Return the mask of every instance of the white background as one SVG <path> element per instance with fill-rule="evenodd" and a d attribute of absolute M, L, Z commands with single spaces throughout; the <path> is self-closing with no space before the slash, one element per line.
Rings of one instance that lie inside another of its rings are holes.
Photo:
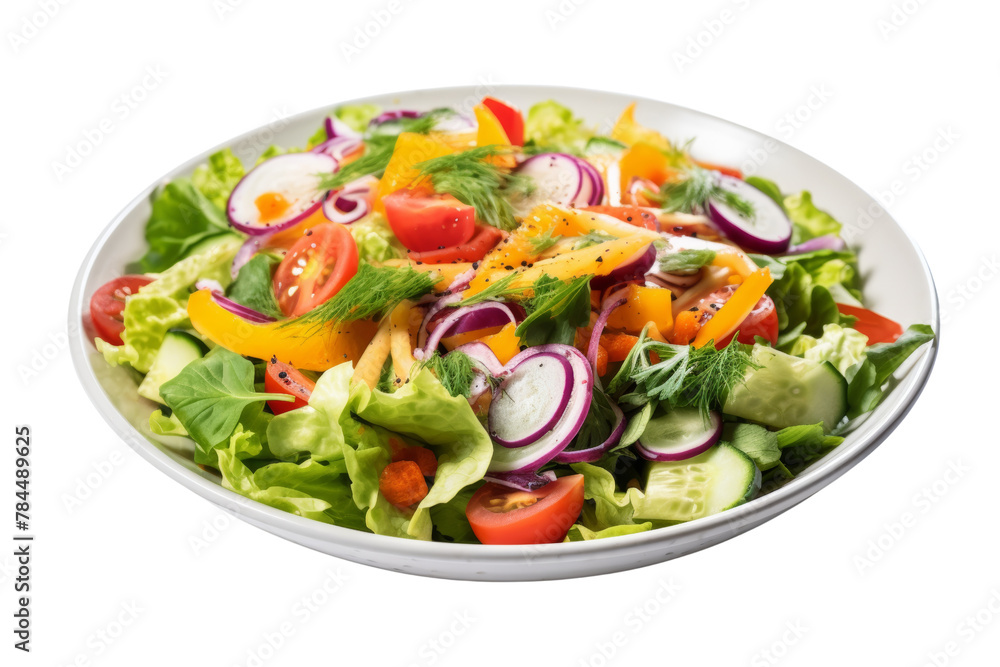
<path fill-rule="evenodd" d="M 13 507 L 13 425 L 33 428 L 34 640 L 30 656 L 12 650 L 12 556 L 0 548 L 2 664 L 81 665 L 519 664 L 984 665 L 1000 654 L 1000 542 L 997 538 L 996 281 L 996 84 L 1000 55 L 995 33 L 1000 11 L 996 3 L 868 1 L 562 2 L 307 1 L 56 2 L 8 0 L 3 4 L 0 264 L 3 268 L 6 366 L 0 475 L 0 508 Z M 535 584 L 480 584 L 416 578 L 337 561 L 228 518 L 139 459 L 95 413 L 76 380 L 63 336 L 69 288 L 87 249 L 110 219 L 141 189 L 189 156 L 275 118 L 350 98 L 402 89 L 481 83 L 559 84 L 630 92 L 703 110 L 783 139 L 822 160 L 875 195 L 899 179 L 904 192 L 885 205 L 925 251 L 939 286 L 945 320 L 938 366 L 912 414 L 876 452 L 832 486 L 768 524 L 707 551 L 646 569 L 587 579 Z M 59 175 L 53 167 L 109 117 L 111 130 L 77 168 Z M 397 13 L 348 59 L 344 49 L 376 11 L 386 17 L 391 6 Z M 344 582 L 326 599 L 316 592 L 332 574 Z M 924 171 L 907 162 L 926 151 L 935 160 Z M 123 114 L 122 94 L 144 98 Z M 300 601 L 314 595 L 323 602 L 309 611 Z M 0 537 L 14 519 L 3 509 Z"/>

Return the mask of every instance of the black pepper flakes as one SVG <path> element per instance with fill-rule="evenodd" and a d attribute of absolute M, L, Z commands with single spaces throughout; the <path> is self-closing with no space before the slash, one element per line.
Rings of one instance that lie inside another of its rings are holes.
<path fill-rule="evenodd" d="M 280 371 L 278 375 L 279 378 L 283 379 L 287 378 L 288 374 L 284 371 Z"/>
<path fill-rule="evenodd" d="M 596 258 L 596 262 L 602 263 L 604 261 L 603 258 L 604 257 L 599 256 Z"/>

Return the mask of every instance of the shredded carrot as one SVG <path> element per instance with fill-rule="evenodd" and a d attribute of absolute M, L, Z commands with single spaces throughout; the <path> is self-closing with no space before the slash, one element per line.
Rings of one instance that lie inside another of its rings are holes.
<path fill-rule="evenodd" d="M 670 343 L 677 345 L 688 345 L 697 335 L 701 328 L 701 325 L 698 320 L 698 313 L 687 310 L 678 314 L 674 324 L 674 330 L 670 337 Z"/>
<path fill-rule="evenodd" d="M 608 361 L 613 362 L 623 362 L 629 353 L 638 341 L 638 337 L 628 334 L 603 334 L 601 337 L 601 347 L 607 351 Z"/>
<path fill-rule="evenodd" d="M 369 388 L 374 390 L 380 377 L 383 365 L 390 352 L 391 341 L 390 336 L 389 320 L 387 318 L 379 327 L 374 337 L 358 361 L 353 373 L 351 383 L 365 382 Z"/>
<path fill-rule="evenodd" d="M 425 477 L 433 477 L 436 472 L 438 464 L 435 455 L 430 449 L 420 446 L 413 446 L 409 447 L 403 447 L 395 450 L 392 457 L 392 462 L 407 461 L 415 462 L 419 467 L 421 474 Z"/>
<path fill-rule="evenodd" d="M 391 463 L 383 469 L 379 479 L 379 490 L 390 503 L 402 507 L 407 507 L 416 503 L 423 499 L 428 493 L 428 488 L 420 467 L 415 461 L 404 460 Z"/>
<path fill-rule="evenodd" d="M 608 355 L 608 351 L 599 343 L 596 361 L 596 372 L 599 377 L 603 377 L 607 373 Z"/>

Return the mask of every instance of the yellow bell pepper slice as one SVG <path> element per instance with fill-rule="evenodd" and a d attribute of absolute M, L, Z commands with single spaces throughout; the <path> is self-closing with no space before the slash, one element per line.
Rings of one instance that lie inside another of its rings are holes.
<path fill-rule="evenodd" d="M 662 336 L 669 335 L 673 327 L 673 321 L 671 305 L 671 290 L 654 287 L 647 287 L 632 284 L 627 287 L 624 295 L 626 303 L 614 310 L 609 317 L 607 323 L 609 327 L 625 330 L 630 333 L 638 334 L 649 322 L 653 322 L 653 328 Z"/>
<path fill-rule="evenodd" d="M 520 338 L 515 335 L 516 324 L 510 323 L 502 328 L 498 333 L 484 337 L 479 341 L 486 344 L 493 351 L 500 363 L 506 364 L 517 354 L 521 351 L 521 343 Z"/>
<path fill-rule="evenodd" d="M 430 264 L 417 262 L 409 259 L 387 259 L 381 265 L 399 268 L 403 267 L 407 267 L 420 272 L 431 273 L 435 273 L 439 276 L 439 280 L 434 286 L 437 291 L 445 291 L 454 281 L 458 275 L 472 269 L 472 263 Z"/>
<path fill-rule="evenodd" d="M 504 129 L 494 113 L 486 105 L 479 104 L 474 107 L 474 111 L 478 125 L 476 140 L 476 146 L 480 147 L 494 145 L 504 147 L 508 147 L 512 145 Z M 492 156 L 488 161 L 499 166 L 510 168 L 516 167 L 516 160 L 512 154 Z"/>
<path fill-rule="evenodd" d="M 676 172 L 670 167 L 670 162 L 661 149 L 649 143 L 641 142 L 635 144 L 623 154 L 619 161 L 621 191 L 626 191 L 634 178 L 646 179 L 661 185 L 672 177 Z"/>
<path fill-rule="evenodd" d="M 415 165 L 430 159 L 454 153 L 454 149 L 446 143 L 422 134 L 404 132 L 398 136 L 393 153 L 378 186 L 375 202 L 375 210 L 384 214 L 383 197 L 401 189 L 419 186 L 420 174 Z"/>
<path fill-rule="evenodd" d="M 642 142 L 649 144 L 661 150 L 671 150 L 671 145 L 669 140 L 657 131 L 647 128 L 636 122 L 634 116 L 636 103 L 632 102 L 623 112 L 617 120 L 610 134 L 611 138 L 630 146 Z"/>
<path fill-rule="evenodd" d="M 190 296 L 187 308 L 189 317 L 195 330 L 213 342 L 237 353 L 261 359 L 269 359 L 274 356 L 298 369 L 323 371 L 346 361 L 357 362 L 374 336 L 378 325 L 370 320 L 361 320 L 345 323 L 304 324 L 291 321 L 257 324 L 246 321 L 217 304 L 211 297 L 211 290 L 198 290 Z"/>
<path fill-rule="evenodd" d="M 699 348 L 713 341 L 720 341 L 734 331 L 750 313 L 772 283 L 773 279 L 768 268 L 764 267 L 755 271 L 748 276 L 718 312 L 701 328 L 692 344 L 695 348 Z"/>

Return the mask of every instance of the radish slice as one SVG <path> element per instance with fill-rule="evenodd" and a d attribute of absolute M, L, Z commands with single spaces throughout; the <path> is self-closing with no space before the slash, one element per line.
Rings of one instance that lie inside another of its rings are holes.
<path fill-rule="evenodd" d="M 517 169 L 517 173 L 530 177 L 534 181 L 535 187 L 533 194 L 515 203 L 515 211 L 522 216 L 526 214 L 537 205 L 547 202 L 559 205 L 580 206 L 588 205 L 594 189 L 594 184 L 575 156 L 559 153 L 543 153 L 525 160 Z"/>
<path fill-rule="evenodd" d="M 502 376 L 505 371 L 504 367 L 497 358 L 495 354 L 489 346 L 481 342 L 472 342 L 457 347 L 456 350 L 465 353 L 471 358 L 475 365 L 490 375 L 496 377 Z"/>
<path fill-rule="evenodd" d="M 583 171 L 589 176 L 592 184 L 591 194 L 587 205 L 596 205 L 601 203 L 605 194 L 605 190 L 604 181 L 598 170 L 589 162 L 582 158 L 575 158 Z"/>
<path fill-rule="evenodd" d="M 594 379 L 590 366 L 583 354 L 571 346 L 559 344 L 550 344 L 530 348 L 518 354 L 507 365 L 512 369 L 533 355 L 555 353 L 567 358 L 573 370 L 570 393 L 564 412 L 552 429 L 530 445 L 517 448 L 494 447 L 494 452 L 488 471 L 493 472 L 519 472 L 534 471 L 552 459 L 566 448 L 582 427 L 590 407 Z"/>
<path fill-rule="evenodd" d="M 792 233 L 792 223 L 781 207 L 766 194 L 742 180 L 731 176 L 718 175 L 718 184 L 721 188 L 737 195 L 753 206 L 754 214 L 752 218 L 747 218 L 726 204 L 711 200 L 706 203 L 709 216 L 725 235 L 743 248 L 757 252 L 768 253 L 781 253 L 788 249 Z"/>
<path fill-rule="evenodd" d="M 533 491 L 556 480 L 555 472 L 550 470 L 540 473 L 529 472 L 523 473 L 488 473 L 484 476 L 484 480 L 519 490 L 528 492 Z"/>
<path fill-rule="evenodd" d="M 227 215 L 233 226 L 249 235 L 260 235 L 280 231 L 290 227 L 310 215 L 322 204 L 326 191 L 319 188 L 320 175 L 335 172 L 340 164 L 332 157 L 321 153 L 306 152 L 282 155 L 268 159 L 253 169 L 240 180 L 231 193 L 227 207 Z M 263 222 L 256 204 L 258 198 L 269 193 L 280 195 L 288 204 L 287 210 L 275 219 Z"/>
<path fill-rule="evenodd" d="M 718 413 L 710 412 L 707 426 L 700 409 L 695 408 L 672 408 L 666 414 L 650 419 L 635 446 L 637 452 L 644 458 L 651 461 L 674 461 L 687 459 L 696 456 L 710 448 L 719 440 L 722 430 L 722 420 Z"/>
<path fill-rule="evenodd" d="M 654 265 L 657 254 L 656 247 L 652 243 L 639 250 L 630 258 L 626 260 L 606 275 L 600 276 L 595 276 L 591 279 L 590 286 L 592 290 L 603 290 L 618 284 L 630 282 L 644 282 L 646 275 Z"/>
<path fill-rule="evenodd" d="M 329 155 L 339 162 L 343 160 L 345 156 L 355 151 L 361 146 L 362 142 L 361 138 L 337 136 L 321 143 L 311 149 L 311 152 Z"/>
<path fill-rule="evenodd" d="M 551 429 L 562 415 L 571 394 L 573 370 L 566 358 L 557 354 L 537 354 L 512 367 L 495 391 L 489 411 L 488 425 L 490 435 L 496 443 L 509 448 L 523 447 L 536 441 Z"/>

